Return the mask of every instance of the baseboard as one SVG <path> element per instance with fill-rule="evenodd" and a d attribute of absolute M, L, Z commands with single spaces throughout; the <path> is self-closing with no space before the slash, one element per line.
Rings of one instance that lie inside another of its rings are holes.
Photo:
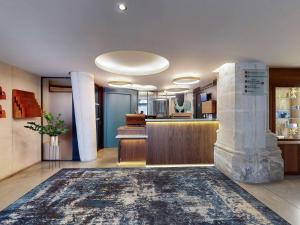
<path fill-rule="evenodd" d="M 26 167 L 16 171 L 17 172 L 14 172 L 11 174 L 4 177 L 0 179 L 0 182 L 13 176 L 31 167 L 41 162 L 42 161 L 37 161 L 39 162 L 36 162 L 28 166 L 26 166 Z"/>

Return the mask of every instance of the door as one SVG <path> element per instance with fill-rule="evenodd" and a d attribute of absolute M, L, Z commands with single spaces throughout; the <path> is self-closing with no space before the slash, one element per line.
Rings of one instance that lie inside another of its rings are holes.
<path fill-rule="evenodd" d="M 117 132 L 118 127 L 126 125 L 125 124 L 125 115 L 131 112 L 131 95 L 129 94 L 115 93 L 107 93 L 105 96 L 105 131 L 104 144 L 105 148 L 109 148 L 116 147 L 118 146 L 118 142 L 116 138 Z"/>
<path fill-rule="evenodd" d="M 99 150 L 103 148 L 104 147 L 103 138 L 103 132 L 104 134 L 103 128 L 104 124 L 103 119 L 103 103 L 104 105 L 103 98 L 103 88 L 96 85 L 95 86 L 95 100 L 96 118 L 96 127 L 97 145 L 97 149 Z"/>

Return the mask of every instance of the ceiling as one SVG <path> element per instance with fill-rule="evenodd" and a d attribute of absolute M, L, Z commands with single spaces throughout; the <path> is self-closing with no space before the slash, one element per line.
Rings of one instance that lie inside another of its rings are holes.
<path fill-rule="evenodd" d="M 199 73 L 203 83 L 216 76 L 211 72 L 223 63 L 244 60 L 260 60 L 271 66 L 278 67 L 300 67 L 300 0 L 167 0 L 126 0 L 122 1 L 129 7 L 125 13 L 120 12 L 117 7 L 118 1 L 110 0 L 50 0 L 46 1 L 34 0 L 21 1 L 17 0 L 2 0 L 0 4 L 0 60 L 42 76 L 67 76 L 70 71 L 85 71 L 95 74 L 97 83 L 105 86 L 109 80 L 120 79 L 142 84 L 156 85 L 161 89 L 170 85 L 172 80 L 182 73 L 188 72 Z M 165 71 L 155 75 L 136 77 L 117 75 L 101 70 L 94 63 L 96 57 L 103 53 L 119 50 L 125 50 L 148 51 L 162 56 L 168 59 L 171 66 Z"/>

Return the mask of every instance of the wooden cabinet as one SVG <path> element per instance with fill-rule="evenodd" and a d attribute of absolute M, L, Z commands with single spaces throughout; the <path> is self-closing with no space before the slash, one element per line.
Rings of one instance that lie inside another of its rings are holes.
<path fill-rule="evenodd" d="M 285 174 L 290 175 L 296 174 L 300 174 L 300 145 L 298 144 L 279 144 L 280 149 L 282 150 L 282 154 L 284 161 L 284 168 Z"/>
<path fill-rule="evenodd" d="M 146 137 L 128 138 L 124 137 L 119 139 L 119 162 L 144 162 L 146 161 L 147 147 L 147 139 Z"/>
<path fill-rule="evenodd" d="M 214 100 L 209 100 L 211 101 L 202 102 L 202 114 L 215 114 L 216 112 L 216 101 Z"/>
<path fill-rule="evenodd" d="M 202 121 L 192 120 L 189 122 L 180 121 L 166 122 L 147 122 L 148 145 L 147 160 L 147 165 L 185 164 L 214 164 L 214 143 L 216 142 L 217 130 L 220 124 L 216 121 Z"/>
<path fill-rule="evenodd" d="M 118 161 L 121 162 L 146 162 L 147 147 L 148 147 L 147 141 L 146 128 L 143 126 L 123 126 L 119 128 L 118 129 L 118 135 L 115 137 L 117 138 L 119 143 L 118 148 Z"/>

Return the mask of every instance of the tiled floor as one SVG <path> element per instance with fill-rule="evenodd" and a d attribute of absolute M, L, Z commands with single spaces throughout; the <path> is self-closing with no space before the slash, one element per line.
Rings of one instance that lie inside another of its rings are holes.
<path fill-rule="evenodd" d="M 48 178 L 62 168 L 97 168 L 120 167 L 135 167 L 144 166 L 144 164 L 123 164 L 119 165 L 117 162 L 117 151 L 113 149 L 100 150 L 98 159 L 96 161 L 84 163 L 80 162 L 62 162 L 60 166 L 56 165 L 56 168 L 49 169 L 49 164 L 46 162 L 39 163 L 9 178 L 0 181 L 0 211 L 29 191 L 37 185 Z M 300 176 L 289 176 L 291 177 L 286 177 L 284 181 L 267 184 L 254 185 L 246 184 L 239 184 L 246 190 L 292 224 L 300 225 Z"/>

